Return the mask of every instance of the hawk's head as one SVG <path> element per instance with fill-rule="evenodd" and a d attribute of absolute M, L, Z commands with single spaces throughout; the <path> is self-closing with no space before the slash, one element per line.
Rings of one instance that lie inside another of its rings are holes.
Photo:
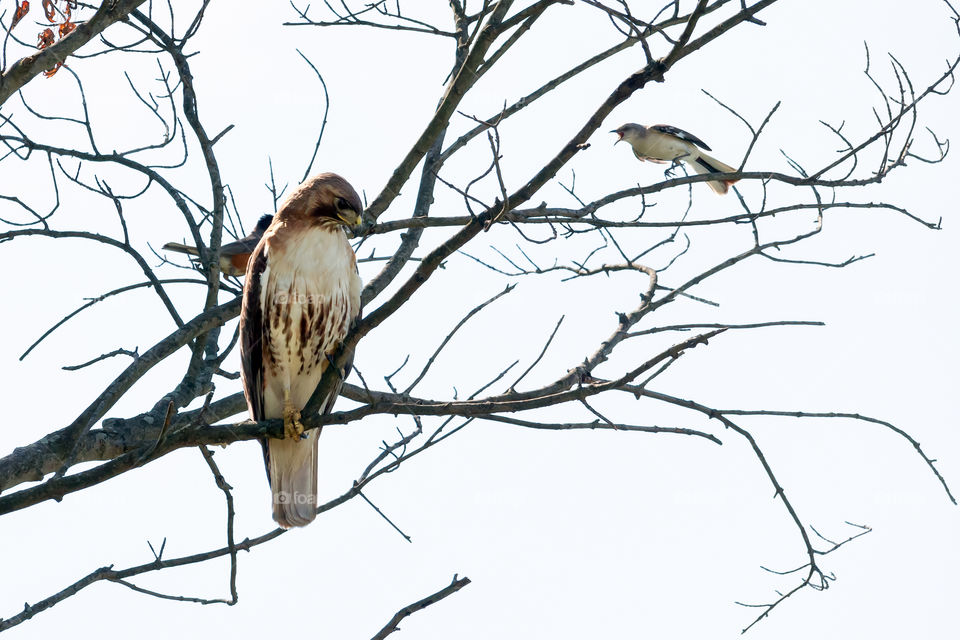
<path fill-rule="evenodd" d="M 314 176 L 302 183 L 289 197 L 277 216 L 309 224 L 332 223 L 348 226 L 355 226 L 360 223 L 363 206 L 358 194 L 346 180 L 337 174 L 323 173 Z"/>

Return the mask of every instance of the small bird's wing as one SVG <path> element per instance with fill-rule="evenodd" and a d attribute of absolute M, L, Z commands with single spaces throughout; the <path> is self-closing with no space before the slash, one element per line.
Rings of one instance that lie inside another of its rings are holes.
<path fill-rule="evenodd" d="M 273 216 L 269 214 L 264 214 L 258 221 L 255 227 L 247 236 L 232 242 L 225 244 L 221 247 L 221 255 L 251 254 L 266 230 L 272 222 Z"/>
<path fill-rule="evenodd" d="M 642 161 L 646 161 L 658 164 L 664 164 L 668 162 L 667 161 L 652 157 L 643 155 L 636 150 L 636 149 L 631 147 L 633 153 L 638 160 Z"/>
<path fill-rule="evenodd" d="M 697 137 L 683 130 L 669 125 L 657 124 L 647 128 L 664 134 L 673 136 L 692 143 L 708 151 L 713 151 L 710 147 Z"/>
<path fill-rule="evenodd" d="M 241 276 L 245 274 L 248 260 L 265 232 L 272 222 L 274 216 L 267 214 L 260 218 L 254 230 L 245 237 L 223 245 L 220 252 L 221 258 L 221 270 L 225 275 L 236 276 Z"/>
<path fill-rule="evenodd" d="M 241 239 L 225 244 L 221 246 L 221 256 L 232 256 L 240 254 L 245 254 L 249 256 L 253 251 L 263 234 L 254 237 L 252 234 Z"/>

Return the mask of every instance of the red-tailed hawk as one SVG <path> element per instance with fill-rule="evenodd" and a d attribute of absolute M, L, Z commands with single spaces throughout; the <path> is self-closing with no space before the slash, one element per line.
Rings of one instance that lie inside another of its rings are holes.
<path fill-rule="evenodd" d="M 230 276 L 236 276 L 243 275 L 246 271 L 248 260 L 260 239 L 273 220 L 273 216 L 265 213 L 258 221 L 256 226 L 250 234 L 241 239 L 221 246 L 219 262 L 221 273 Z M 174 242 L 168 242 L 161 249 L 199 257 L 199 252 L 196 247 Z"/>
<path fill-rule="evenodd" d="M 252 254 L 246 272 L 240 321 L 240 339 L 243 387 L 252 420 L 283 418 L 285 438 L 263 440 L 265 462 L 273 496 L 273 518 L 284 528 L 307 525 L 314 519 L 317 505 L 317 453 L 319 429 L 304 434 L 299 413 L 314 392 L 328 364 L 328 355 L 334 355 L 360 311 L 361 283 L 357 272 L 355 256 L 343 228 L 358 224 L 363 207 L 355 190 L 340 176 L 324 172 L 305 181 L 285 201 Z M 320 413 L 329 413 L 339 392 L 339 384 L 324 401 Z"/>
<path fill-rule="evenodd" d="M 617 143 L 622 140 L 627 141 L 633 149 L 634 154 L 640 161 L 686 163 L 698 174 L 719 173 L 735 173 L 736 169 L 702 152 L 701 148 L 707 151 L 711 151 L 710 147 L 697 137 L 681 129 L 668 125 L 657 124 L 647 127 L 633 123 L 627 123 L 612 131 L 618 135 Z M 738 181 L 721 179 L 707 181 L 707 185 L 718 194 L 726 194 L 730 186 Z"/>

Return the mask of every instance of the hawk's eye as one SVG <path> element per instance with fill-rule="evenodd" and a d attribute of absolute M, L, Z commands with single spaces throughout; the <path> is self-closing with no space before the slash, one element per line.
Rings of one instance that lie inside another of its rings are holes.
<path fill-rule="evenodd" d="M 340 211 L 353 209 L 349 204 L 344 198 L 340 197 L 335 197 L 335 204 L 336 208 Z"/>

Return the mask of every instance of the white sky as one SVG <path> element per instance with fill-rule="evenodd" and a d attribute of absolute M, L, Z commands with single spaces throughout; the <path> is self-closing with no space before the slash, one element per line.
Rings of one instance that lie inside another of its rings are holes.
<path fill-rule="evenodd" d="M 765 602 L 793 584 L 759 568 L 788 569 L 805 562 L 800 537 L 745 442 L 694 414 L 618 397 L 595 405 L 625 422 L 710 429 L 725 445 L 668 434 L 533 431 L 479 422 L 371 485 L 365 493 L 414 540 L 408 544 L 359 499 L 320 516 L 314 524 L 240 556 L 237 607 L 203 606 L 159 600 L 100 582 L 8 633 L 12 639 L 66 636 L 189 638 L 211 631 L 243 639 L 285 633 L 324 638 L 369 638 L 400 608 L 446 585 L 455 572 L 472 578 L 467 588 L 403 622 L 396 638 L 733 638 L 754 616 L 733 601 Z M 874 210 L 829 214 L 823 234 L 785 256 L 836 261 L 871 252 L 877 256 L 841 270 L 752 261 L 707 282 L 693 293 L 722 303 L 718 309 L 690 302 L 671 305 L 639 328 L 678 322 L 826 321 L 825 328 L 773 328 L 725 335 L 686 354 L 653 388 L 718 407 L 852 411 L 888 420 L 917 437 L 955 491 L 960 489 L 956 328 L 960 315 L 952 282 L 958 270 L 955 188 L 959 164 L 953 154 L 940 166 L 911 162 L 880 187 L 849 192 L 849 200 L 894 202 L 944 226 L 936 233 L 897 215 Z M 863 74 L 865 40 L 884 87 L 896 89 L 886 53 L 897 55 L 918 88 L 939 75 L 960 47 L 947 7 L 939 2 L 778 3 L 760 15 L 768 26 L 744 25 L 673 68 L 665 83 L 644 88 L 619 108 L 561 175 L 585 200 L 662 178 L 662 168 L 638 162 L 606 132 L 626 121 L 675 124 L 703 138 L 728 163 L 737 165 L 750 139 L 746 128 L 702 93 L 706 89 L 758 125 L 774 103 L 783 102 L 746 168 L 788 171 L 780 149 L 813 170 L 839 147 L 818 120 L 839 124 L 856 140 L 870 133 L 878 97 Z M 215 151 L 247 225 L 272 207 L 264 183 L 269 155 L 279 182 L 297 183 L 311 151 L 323 110 L 321 87 L 293 48 L 299 47 L 323 73 L 331 96 L 330 117 L 315 169 L 337 171 L 373 199 L 433 111 L 453 55 L 450 43 L 424 36 L 347 28 L 283 28 L 296 14 L 280 3 L 270 15 L 214 2 L 191 49 L 201 114 L 211 135 L 234 123 Z M 830 538 L 849 536 L 844 520 L 872 526 L 875 531 L 823 559 L 822 567 L 838 577 L 826 593 L 802 591 L 750 632 L 752 638 L 955 638 L 960 513 L 906 440 L 863 422 L 742 419 L 756 437 L 802 519 Z M 60 369 L 121 347 L 146 349 L 174 327 L 153 293 L 141 292 L 104 302 L 59 330 L 23 362 L 16 360 L 40 333 L 87 298 L 141 279 L 125 256 L 83 243 L 18 238 L 0 249 L 6 312 L 0 351 L 6 413 L 0 452 L 8 452 L 68 423 L 127 363 L 117 359 L 71 374 Z M 166 558 L 223 546 L 224 502 L 198 452 L 184 450 L 89 490 L 5 516 L 0 523 L 0 616 L 10 616 L 102 565 L 129 566 L 152 559 L 146 542 L 167 539 Z M 549 276 L 525 281 L 461 332 L 417 390 L 423 397 L 465 396 L 517 358 L 525 369 L 562 313 L 567 315 L 553 346 L 526 384 L 546 383 L 581 360 L 616 326 L 613 312 L 636 307 L 641 279 L 627 276 L 566 283 Z M 356 363 L 372 387 L 413 353 L 401 384 L 411 381 L 442 336 L 472 307 L 504 287 L 502 278 L 457 255 L 406 308 L 362 342 Z M 617 38 L 588 8 L 559 6 L 551 10 L 461 106 L 464 112 L 486 117 Z M 564 144 L 624 76 L 644 64 L 639 46 L 596 68 L 501 127 L 507 186 L 515 189 Z M 154 57 L 77 59 L 69 64 L 83 79 L 101 151 L 153 140 L 163 129 L 132 97 L 121 69 L 140 87 L 157 91 Z M 404 420 L 386 416 L 324 431 L 321 444 L 321 500 L 340 495 Z M 243 443 L 217 452 L 216 460 L 235 490 L 237 540 L 272 529 L 259 444 Z M 125 209 L 134 243 L 143 249 L 186 237 L 185 226 L 168 200 L 154 190 Z M 661 280 L 674 284 L 749 245 L 748 228 L 691 231 L 692 248 Z M 227 563 L 218 561 L 137 578 L 143 587 L 184 595 L 227 598 Z M 64 188 L 54 227 L 119 233 L 112 204 Z M 147 375 L 109 415 L 130 416 L 148 408 L 181 374 L 187 355 L 181 352 Z M 53 202 L 44 158 L 26 168 L 0 172 L 0 193 L 24 192 L 38 208 Z M 32 106 L 77 114 L 74 80 L 62 71 L 53 80 L 36 79 L 24 91 Z M 943 137 L 958 137 L 955 94 L 922 105 L 920 121 Z M 741 211 L 733 195 L 722 199 L 697 184 L 691 218 L 723 217 Z M 618 372 L 684 335 L 632 343 L 599 374 Z M 500 227 L 476 240 L 467 251 L 496 262 L 491 243 L 515 257 L 516 233 Z M 582 237 L 534 248 L 538 260 L 582 258 L 593 245 Z M 447 166 L 445 175 L 464 184 L 489 158 L 479 137 L 472 152 Z M 198 153 L 174 176 L 194 198 L 209 203 Z M 60 125 L 30 126 L 41 141 L 84 144 Z M 676 219 L 686 193 L 660 197 L 653 219 Z M 462 215 L 462 200 L 439 186 L 435 215 Z M 185 315 L 200 305 L 201 288 L 171 288 Z M 649 230 L 618 236 L 638 251 L 663 237 Z M 555 182 L 532 200 L 574 206 Z M 143 182 L 105 169 L 112 187 L 134 192 Z M 414 190 L 409 187 L 386 217 L 408 217 Z M 810 223 L 800 216 L 768 228 L 783 234 Z M 452 231 L 425 233 L 421 247 L 429 250 Z M 650 255 L 651 266 L 664 266 L 677 246 Z M 219 381 L 218 398 L 240 390 L 239 382 Z M 930 155 L 932 143 L 918 131 L 915 152 Z M 547 417 L 588 421 L 592 415 L 555 411 Z M 455 134 L 472 124 L 456 117 Z M 741 189 L 757 202 L 756 184 Z M 167 278 L 189 273 L 164 267 Z M 477 195 L 496 195 L 490 182 Z"/>

